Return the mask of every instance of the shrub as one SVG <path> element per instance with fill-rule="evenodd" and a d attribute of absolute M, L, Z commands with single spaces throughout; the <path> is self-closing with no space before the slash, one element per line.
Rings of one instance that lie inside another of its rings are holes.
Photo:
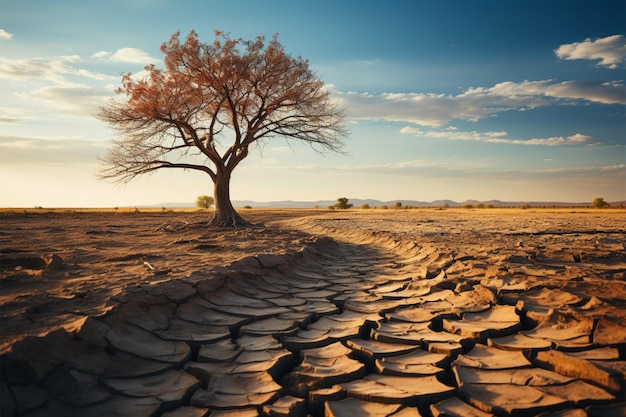
<path fill-rule="evenodd" d="M 597 197 L 599 198 L 595 198 L 591 204 L 592 207 L 595 208 L 603 208 L 609 205 L 608 204 L 602 197 L 601 197 Z"/>
<path fill-rule="evenodd" d="M 366 203 L 364 203 L 363 205 L 362 203 L 361 209 L 370 209 L 370 205 Z"/>
<path fill-rule="evenodd" d="M 196 202 L 196 206 L 199 208 L 209 209 L 215 202 L 214 197 L 205 195 L 202 195 L 197 197 Z"/>

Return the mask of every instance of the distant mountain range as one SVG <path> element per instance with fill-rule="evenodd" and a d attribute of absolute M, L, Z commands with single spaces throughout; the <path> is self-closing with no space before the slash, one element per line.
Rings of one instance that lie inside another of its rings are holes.
<path fill-rule="evenodd" d="M 469 205 L 475 206 L 483 204 L 486 207 L 518 207 L 522 206 L 533 207 L 584 207 L 589 206 L 591 202 L 576 203 L 566 202 L 545 202 L 509 201 L 491 200 L 487 201 L 469 200 L 458 202 L 451 200 L 437 200 L 428 202 L 424 201 L 408 200 L 399 200 L 383 201 L 372 199 L 349 199 L 349 203 L 355 208 L 359 208 L 366 204 L 372 208 L 385 206 L 390 207 L 394 207 L 396 203 L 400 202 L 404 208 L 405 206 L 418 207 L 461 207 Z M 299 201 L 288 200 L 278 201 L 260 202 L 249 200 L 233 200 L 232 202 L 235 207 L 242 207 L 249 206 L 253 208 L 324 208 L 337 204 L 337 200 Z M 172 208 L 184 208 L 195 207 L 195 203 L 180 203 L 170 202 L 165 203 L 137 206 L 147 208 L 165 207 Z M 608 202 L 612 206 L 626 206 L 626 201 Z"/>

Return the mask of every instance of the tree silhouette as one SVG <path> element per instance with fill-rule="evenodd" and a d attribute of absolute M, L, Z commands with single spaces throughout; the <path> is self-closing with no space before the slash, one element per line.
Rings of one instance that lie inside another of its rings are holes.
<path fill-rule="evenodd" d="M 195 31 L 191 31 L 183 44 L 177 32 L 160 47 L 165 56 L 165 69 L 158 69 L 153 65 L 146 66 L 147 77 L 138 80 L 129 73 L 122 75 L 121 87 L 116 91 L 125 98 L 113 99 L 101 108 L 98 116 L 121 134 L 102 160 L 101 178 L 127 182 L 140 175 L 167 168 L 201 171 L 209 175 L 214 185 L 215 211 L 210 223 L 214 226 L 240 226 L 249 224 L 235 211 L 230 198 L 230 182 L 233 171 L 248 154 L 251 144 L 261 145 L 267 139 L 281 137 L 308 142 L 317 153 L 326 150 L 340 152 L 346 134 L 343 112 L 330 97 L 330 91 L 309 68 L 308 62 L 300 57 L 294 58 L 285 52 L 276 35 L 267 43 L 262 35 L 253 40 L 231 39 L 228 34 L 216 31 L 213 44 L 201 43 Z M 224 143 L 226 137 L 231 137 L 230 145 Z"/>
<path fill-rule="evenodd" d="M 340 209 L 348 209 L 353 207 L 353 204 L 348 203 L 348 198 L 342 197 L 337 199 L 338 202 L 334 205 L 335 208 Z"/>

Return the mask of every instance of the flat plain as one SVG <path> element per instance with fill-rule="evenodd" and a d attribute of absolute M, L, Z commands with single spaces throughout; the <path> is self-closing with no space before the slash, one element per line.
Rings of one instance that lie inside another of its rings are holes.
<path fill-rule="evenodd" d="M 2 415 L 210 415 L 311 416 L 498 415 L 624 415 L 624 385 L 626 369 L 626 211 L 619 209 L 382 209 L 381 210 L 243 209 L 239 212 L 256 226 L 242 229 L 207 229 L 210 210 L 3 210 L 0 223 Z"/>

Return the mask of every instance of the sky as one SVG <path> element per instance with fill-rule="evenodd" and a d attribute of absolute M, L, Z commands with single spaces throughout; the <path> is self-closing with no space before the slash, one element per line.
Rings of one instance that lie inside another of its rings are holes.
<path fill-rule="evenodd" d="M 123 73 L 140 74 L 146 64 L 162 66 L 163 56 L 159 48 L 176 31 L 183 38 L 194 28 L 203 42 L 212 43 L 216 29 L 247 39 L 275 34 L 290 55 L 307 59 L 311 68 L 346 111 L 349 134 L 342 154 L 318 154 L 307 145 L 278 138 L 252 151 L 233 173 L 230 196 L 234 200 L 272 201 L 285 200 L 305 201 L 368 198 L 390 201 L 476 200 L 590 202 L 598 196 L 608 201 L 626 201 L 626 126 L 625 109 L 626 3 L 622 0 L 535 0 L 513 1 L 489 0 L 341 0 L 298 1 L 294 0 L 110 0 L 93 3 L 80 0 L 0 0 L 0 207 L 119 207 L 176 202 L 194 202 L 198 195 L 212 195 L 212 182 L 204 172 L 162 171 L 120 185 L 98 179 L 99 163 L 117 133 L 93 115 L 114 96 Z"/>

